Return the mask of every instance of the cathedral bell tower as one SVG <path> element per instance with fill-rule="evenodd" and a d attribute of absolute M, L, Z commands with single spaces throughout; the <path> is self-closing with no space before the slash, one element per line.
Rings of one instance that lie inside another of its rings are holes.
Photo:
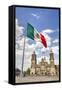
<path fill-rule="evenodd" d="M 31 60 L 31 68 L 34 68 L 37 62 L 36 61 L 36 56 L 35 52 L 33 52 Z"/>
<path fill-rule="evenodd" d="M 36 59 L 36 55 L 34 51 L 31 58 L 31 66 L 30 75 L 35 75 L 36 73 L 36 62 L 37 64 Z"/>
<path fill-rule="evenodd" d="M 50 75 L 52 75 L 52 76 L 56 75 L 56 71 L 54 61 L 54 54 L 51 48 L 50 55 Z"/>
<path fill-rule="evenodd" d="M 50 53 L 50 64 L 53 65 L 54 65 L 54 54 L 51 48 Z"/>

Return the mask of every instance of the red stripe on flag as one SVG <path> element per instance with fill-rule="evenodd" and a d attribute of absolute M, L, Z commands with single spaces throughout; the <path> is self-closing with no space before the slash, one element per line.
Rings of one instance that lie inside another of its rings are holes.
<path fill-rule="evenodd" d="M 40 34 L 41 41 L 45 47 L 46 49 L 47 47 L 47 45 L 46 40 L 44 36 L 45 35 Z"/>

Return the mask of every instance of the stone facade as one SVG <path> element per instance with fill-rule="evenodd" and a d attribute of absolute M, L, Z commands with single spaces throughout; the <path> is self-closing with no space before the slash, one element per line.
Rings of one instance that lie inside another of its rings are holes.
<path fill-rule="evenodd" d="M 47 62 L 46 58 L 42 58 L 40 63 L 38 65 L 37 63 L 35 51 L 32 55 L 31 62 L 30 75 L 49 75 L 54 76 L 55 75 L 59 75 L 59 65 L 55 65 L 54 60 L 54 54 L 52 50 L 50 52 L 50 60 L 49 58 L 50 63 Z"/>

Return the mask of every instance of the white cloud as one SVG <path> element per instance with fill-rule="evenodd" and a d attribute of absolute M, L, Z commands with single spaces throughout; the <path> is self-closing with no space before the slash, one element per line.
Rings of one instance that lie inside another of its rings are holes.
<path fill-rule="evenodd" d="M 37 18 L 38 20 L 40 17 L 40 16 L 36 14 L 32 13 L 31 15 Z"/>
<path fill-rule="evenodd" d="M 14 20 L 16 21 L 15 25 L 16 23 L 15 27 L 16 25 L 16 40 L 22 39 L 21 38 L 23 34 L 24 27 L 23 26 L 19 26 L 18 19 Z"/>
<path fill-rule="evenodd" d="M 59 46 L 55 46 L 51 47 L 55 55 L 56 53 L 58 56 L 59 52 Z"/>
<path fill-rule="evenodd" d="M 16 25 L 18 25 L 18 19 L 17 18 L 15 19 Z"/>
<path fill-rule="evenodd" d="M 44 46 L 41 50 L 43 52 L 49 51 L 51 49 L 49 47 L 45 48 Z"/>
<path fill-rule="evenodd" d="M 45 29 L 44 31 L 43 29 L 43 33 L 45 33 L 49 34 L 55 32 L 53 30 L 49 29 Z"/>
<path fill-rule="evenodd" d="M 36 42 L 35 47 L 35 48 L 39 47 L 37 48 L 42 48 L 43 46 L 41 42 Z"/>
<path fill-rule="evenodd" d="M 54 43 L 58 43 L 59 41 L 60 40 L 56 39 L 52 42 Z"/>
<path fill-rule="evenodd" d="M 17 49 L 22 49 L 21 43 L 22 43 L 23 40 L 20 39 L 23 39 L 23 35 L 24 27 L 20 25 L 19 27 L 19 23 L 17 17 L 15 20 L 16 24 L 15 22 L 16 26 L 15 24 L 16 28 L 16 47 Z M 20 47 L 21 47 L 21 48 L 20 48 Z"/>

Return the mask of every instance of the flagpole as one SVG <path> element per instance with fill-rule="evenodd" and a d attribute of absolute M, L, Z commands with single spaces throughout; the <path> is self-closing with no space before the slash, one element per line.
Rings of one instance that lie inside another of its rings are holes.
<path fill-rule="evenodd" d="M 24 40 L 23 51 L 22 63 L 22 77 L 23 75 L 23 70 L 24 64 L 24 60 L 25 48 L 25 37 L 24 35 Z"/>

